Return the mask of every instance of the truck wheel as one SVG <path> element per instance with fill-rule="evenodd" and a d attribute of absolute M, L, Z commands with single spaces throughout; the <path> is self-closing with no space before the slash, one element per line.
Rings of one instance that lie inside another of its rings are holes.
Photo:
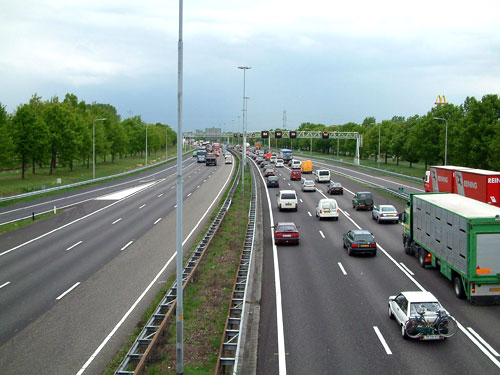
<path fill-rule="evenodd" d="M 463 299 L 465 296 L 465 292 L 462 281 L 460 276 L 456 275 L 455 275 L 453 279 L 454 289 L 457 298 Z"/>
<path fill-rule="evenodd" d="M 423 268 L 425 268 L 426 265 L 425 262 L 426 251 L 422 249 L 420 249 L 418 253 L 418 259 L 419 265 Z"/>
<path fill-rule="evenodd" d="M 409 239 L 405 237 L 404 240 L 404 245 L 405 253 L 408 255 L 414 255 L 414 251 L 411 246 L 410 240 Z"/>

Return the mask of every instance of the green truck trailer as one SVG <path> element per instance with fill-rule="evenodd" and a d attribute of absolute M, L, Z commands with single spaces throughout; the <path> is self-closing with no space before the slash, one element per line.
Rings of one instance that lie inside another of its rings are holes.
<path fill-rule="evenodd" d="M 500 304 L 500 208 L 469 198 L 455 194 L 445 193 L 423 193 L 421 194 L 411 194 L 403 219 L 404 228 L 403 237 L 404 248 L 407 254 L 416 256 L 421 267 L 435 267 L 453 283 L 455 294 L 460 298 L 466 298 L 473 303 L 491 303 Z"/>

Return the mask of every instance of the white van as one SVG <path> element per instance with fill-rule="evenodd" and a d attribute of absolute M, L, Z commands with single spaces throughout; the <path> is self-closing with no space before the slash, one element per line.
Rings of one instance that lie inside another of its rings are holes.
<path fill-rule="evenodd" d="M 338 207 L 337 202 L 335 199 L 321 199 L 318 203 L 316 207 L 316 217 L 319 217 L 319 221 L 323 218 L 332 218 L 337 221 L 339 217 L 339 213 L 340 211 Z"/>
<path fill-rule="evenodd" d="M 279 211 L 286 210 L 286 209 L 291 210 L 297 211 L 298 209 L 298 201 L 297 196 L 295 190 L 280 190 L 280 191 L 277 195 L 278 199 L 277 200 L 277 204 Z"/>
<path fill-rule="evenodd" d="M 300 160 L 293 159 L 291 163 L 291 169 L 301 169 L 301 166 L 302 164 Z"/>
<path fill-rule="evenodd" d="M 271 156 L 270 159 L 270 163 L 274 164 L 275 162 L 276 164 L 277 157 L 275 156 Z"/>
<path fill-rule="evenodd" d="M 316 170 L 315 173 L 316 176 L 315 181 L 319 183 L 324 182 L 329 182 L 331 177 L 330 175 L 330 171 L 328 170 Z"/>

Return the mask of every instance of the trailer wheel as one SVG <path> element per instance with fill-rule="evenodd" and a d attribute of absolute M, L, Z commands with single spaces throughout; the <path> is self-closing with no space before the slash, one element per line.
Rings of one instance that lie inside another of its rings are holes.
<path fill-rule="evenodd" d="M 463 299 L 465 296 L 465 292 L 462 281 L 460 276 L 456 275 L 455 275 L 453 279 L 454 289 L 457 298 Z"/>
<path fill-rule="evenodd" d="M 423 268 L 425 268 L 426 264 L 425 265 L 426 251 L 422 249 L 419 249 L 418 254 L 418 259 L 419 265 Z"/>
<path fill-rule="evenodd" d="M 414 255 L 414 251 L 411 246 L 411 241 L 407 238 L 405 236 L 404 241 L 404 249 L 406 254 L 409 255 Z"/>

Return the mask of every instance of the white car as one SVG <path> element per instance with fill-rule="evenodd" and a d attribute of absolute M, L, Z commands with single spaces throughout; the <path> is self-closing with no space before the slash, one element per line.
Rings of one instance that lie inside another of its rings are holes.
<path fill-rule="evenodd" d="M 232 164 L 233 162 L 233 160 L 231 156 L 227 157 L 225 157 L 225 164 Z"/>
<path fill-rule="evenodd" d="M 311 191 L 315 192 L 316 190 L 316 186 L 314 181 L 312 180 L 303 180 L 302 191 Z"/>
<path fill-rule="evenodd" d="M 275 162 L 276 164 L 277 158 L 276 156 L 275 156 L 271 156 L 270 159 L 270 163 L 274 164 Z"/>
<path fill-rule="evenodd" d="M 297 211 L 298 209 L 298 199 L 295 190 L 282 190 L 276 195 L 278 196 L 277 203 L 277 204 L 279 211 L 286 210 L 292 210 Z"/>
<path fill-rule="evenodd" d="M 335 199 L 320 199 L 316 207 L 316 217 L 318 217 L 320 221 L 323 218 L 332 218 L 337 221 L 339 217 L 340 210 L 339 210 L 337 202 Z"/>
<path fill-rule="evenodd" d="M 284 164 L 283 159 L 277 159 L 275 165 L 277 168 L 282 167 L 284 167 Z"/>
<path fill-rule="evenodd" d="M 300 160 L 293 159 L 291 163 L 291 169 L 301 169 L 301 166 L 302 164 Z"/>
<path fill-rule="evenodd" d="M 372 214 L 372 218 L 373 220 L 377 220 L 378 223 L 385 222 L 389 222 L 398 223 L 399 219 L 399 215 L 395 207 L 391 205 L 376 205 L 373 207 Z"/>
<path fill-rule="evenodd" d="M 457 323 L 453 317 L 449 315 L 432 293 L 420 291 L 407 291 L 402 292 L 395 296 L 390 296 L 388 302 L 388 314 L 391 319 L 395 319 L 401 328 L 401 334 L 403 338 L 417 338 L 421 340 L 438 340 L 453 336 L 456 332 L 458 327 Z"/>

